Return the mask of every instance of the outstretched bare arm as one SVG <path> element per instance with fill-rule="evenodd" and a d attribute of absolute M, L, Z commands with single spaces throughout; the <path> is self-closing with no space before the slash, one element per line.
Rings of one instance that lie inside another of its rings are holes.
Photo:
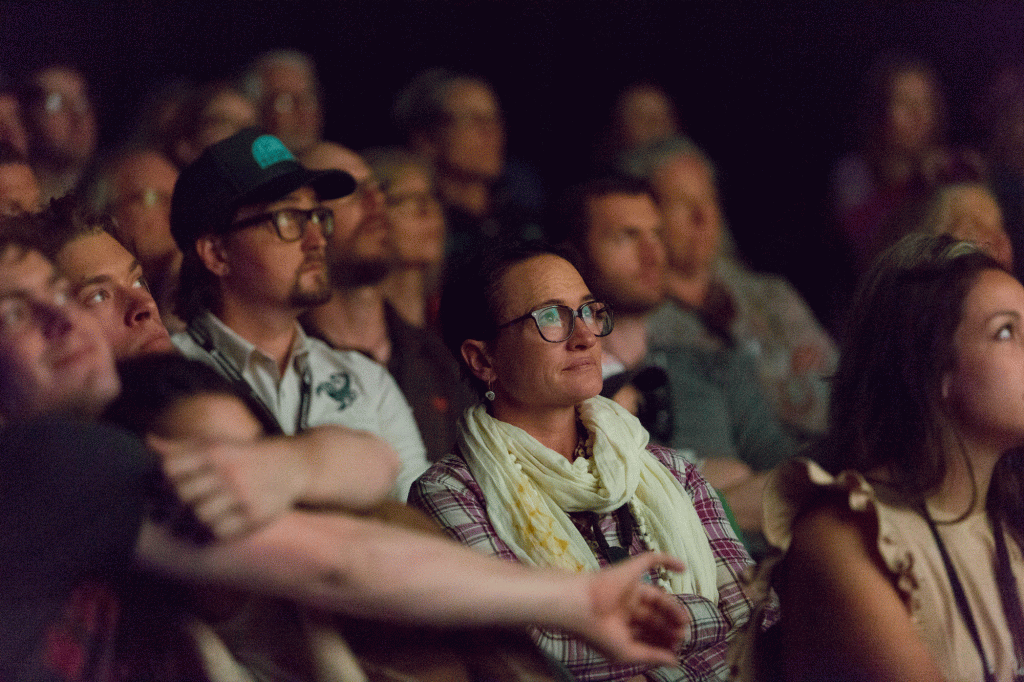
<path fill-rule="evenodd" d="M 672 570 L 683 570 L 680 561 L 661 554 L 645 555 L 598 573 L 570 574 L 554 570 L 529 568 L 483 555 L 448 540 L 346 515 L 291 512 L 272 524 L 235 541 L 199 547 L 177 541 L 159 526 L 145 525 L 136 552 L 139 563 L 153 570 L 195 582 L 219 583 L 292 598 L 309 605 L 362 617 L 445 626 L 542 624 L 577 633 L 609 655 L 619 660 L 665 665 L 678 662 L 674 649 L 683 635 L 687 617 L 674 598 L 640 579 L 651 565 L 663 565 Z"/>

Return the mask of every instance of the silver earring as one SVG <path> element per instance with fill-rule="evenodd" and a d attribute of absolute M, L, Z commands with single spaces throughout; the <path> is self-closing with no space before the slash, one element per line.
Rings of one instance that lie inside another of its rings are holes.
<path fill-rule="evenodd" d="M 492 388 L 492 382 L 488 382 L 488 389 L 483 396 L 489 401 L 493 401 L 495 398 L 495 394 Z"/>

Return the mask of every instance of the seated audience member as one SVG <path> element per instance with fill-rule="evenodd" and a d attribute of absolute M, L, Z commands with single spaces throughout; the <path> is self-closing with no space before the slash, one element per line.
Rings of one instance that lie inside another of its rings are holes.
<path fill-rule="evenodd" d="M 757 375 L 780 419 L 800 433 L 820 433 L 824 430 L 828 399 L 828 378 L 837 360 L 837 348 L 797 291 L 784 278 L 751 272 L 729 250 L 727 233 L 718 199 L 714 168 L 704 154 L 688 140 L 676 138 L 637 151 L 625 160 L 627 171 L 650 182 L 664 217 L 664 236 L 668 257 L 668 295 L 677 305 L 662 307 L 650 320 L 651 345 L 658 348 L 675 348 L 698 345 L 714 349 L 735 348 L 749 355 L 756 365 Z"/>
<path fill-rule="evenodd" d="M 312 58 L 307 54 L 294 50 L 278 50 L 262 54 L 251 64 L 243 78 L 245 92 L 249 99 L 255 103 L 259 125 L 265 131 L 279 138 L 293 154 L 298 155 L 306 152 L 323 139 L 323 108 L 321 87 Z"/>
<path fill-rule="evenodd" d="M 55 200 L 41 213 L 21 221 L 28 227 L 35 227 L 39 233 L 42 250 L 69 282 L 71 296 L 100 323 L 101 328 L 117 359 L 151 353 L 166 353 L 174 350 L 156 304 L 148 288 L 141 263 L 113 235 L 113 222 L 109 216 L 90 213 L 76 197 L 69 195 Z"/>
<path fill-rule="evenodd" d="M 656 442 L 690 453 L 706 479 L 725 497 L 743 531 L 761 532 L 761 493 L 767 470 L 795 453 L 797 446 L 774 415 L 750 365 L 733 358 L 735 351 L 692 348 L 665 351 L 649 347 L 648 319 L 665 303 L 666 252 L 661 239 L 663 222 L 648 186 L 639 180 L 613 177 L 588 182 L 570 189 L 562 208 L 567 241 L 581 256 L 584 276 L 595 296 L 610 304 L 615 312 L 616 331 L 603 340 L 604 395 L 612 397 L 637 414 Z M 635 409 L 626 402 L 632 395 Z"/>
<path fill-rule="evenodd" d="M 819 463 L 796 459 L 775 473 L 767 491 L 767 536 L 786 553 L 771 575 L 785 615 L 768 653 L 776 668 L 758 679 L 823 680 L 1017 680 L 1024 637 L 1021 495 L 1024 485 L 1020 446 L 1024 445 L 1024 417 L 1018 406 L 1024 387 L 1024 362 L 1018 323 L 1024 316 L 1024 288 L 995 261 L 972 245 L 943 236 L 913 234 L 885 253 L 866 276 L 854 304 L 849 335 L 835 380 L 829 434 L 815 451 Z"/>
<path fill-rule="evenodd" d="M 38 211 L 42 204 L 41 189 L 31 166 L 23 155 L 12 146 L 0 141 L 0 219 Z"/>
<path fill-rule="evenodd" d="M 617 96 L 611 110 L 607 127 L 597 153 L 598 166 L 612 172 L 619 157 L 625 152 L 650 143 L 682 135 L 675 105 L 664 89 L 654 83 L 642 81 L 628 85 Z"/>
<path fill-rule="evenodd" d="M 171 339 L 186 356 L 209 363 L 258 400 L 286 434 L 296 433 L 312 425 L 335 424 L 380 434 L 398 451 L 404 465 L 396 484 L 396 498 L 404 500 L 411 482 L 427 468 L 426 450 L 407 401 L 387 370 L 358 352 L 336 350 L 304 332 L 298 321 L 303 313 L 332 299 L 326 248 L 336 223 L 334 213 L 321 202 L 349 195 L 356 189 L 352 176 L 340 170 L 313 171 L 303 167 L 276 137 L 249 128 L 207 149 L 196 162 L 182 171 L 172 198 L 171 231 L 184 254 L 178 297 L 188 328 Z"/>
<path fill-rule="evenodd" d="M 979 175 L 983 164 L 978 153 L 967 150 L 954 150 L 947 145 L 945 137 L 946 114 L 944 97 L 938 76 L 932 67 L 921 59 L 904 56 L 885 55 L 878 58 L 865 76 L 858 120 L 859 148 L 841 159 L 833 170 L 832 185 L 833 212 L 841 235 L 847 242 L 859 271 L 863 271 L 870 262 L 871 249 L 880 229 L 909 201 L 919 199 L 938 183 Z"/>
<path fill-rule="evenodd" d="M 41 186 L 43 201 L 62 196 L 75 188 L 96 151 L 98 135 L 96 116 L 85 77 L 77 70 L 65 64 L 37 70 L 29 77 L 22 99 L 24 115 L 29 136 L 30 152 L 29 158 Z"/>
<path fill-rule="evenodd" d="M 1013 251 L 1010 239 L 1004 228 L 1001 209 L 993 192 L 986 184 L 975 182 L 964 182 L 939 186 L 927 199 L 908 208 L 906 212 L 883 237 L 881 243 L 875 246 L 879 254 L 908 233 L 917 232 L 934 235 L 947 234 L 959 240 L 971 242 L 990 255 L 1008 271 L 1013 272 Z"/>
<path fill-rule="evenodd" d="M 506 160 L 504 121 L 499 103 L 491 86 L 480 78 L 443 69 L 431 69 L 421 73 L 398 94 L 394 107 L 394 116 L 410 150 L 431 163 L 445 214 L 449 256 L 473 252 L 496 238 L 509 239 L 536 238 L 542 235 L 539 219 L 544 207 L 543 190 L 533 172 L 524 165 Z"/>
<path fill-rule="evenodd" d="M 360 351 L 388 368 L 411 407 L 431 462 L 450 452 L 455 442 L 455 420 L 472 402 L 472 394 L 460 380 L 459 369 L 434 331 L 409 324 L 387 300 L 382 284 L 398 267 L 397 251 L 389 237 L 386 201 L 377 179 L 363 160 L 350 150 L 327 142 L 319 144 L 302 157 L 311 169 L 346 171 L 358 182 L 358 188 L 353 194 L 324 202 L 334 212 L 334 232 L 327 239 L 326 253 L 331 277 L 331 295 L 328 301 L 309 310 L 301 319 L 307 331 L 337 349 Z"/>
<path fill-rule="evenodd" d="M 110 231 L 138 260 L 146 276 L 147 283 L 165 321 L 176 331 L 183 329 L 183 324 L 172 314 L 182 257 L 170 231 L 170 201 L 179 172 L 164 155 L 152 149 L 130 149 L 114 155 L 105 161 L 85 191 L 91 209 L 97 213 L 112 215 L 114 222 Z"/>
<path fill-rule="evenodd" d="M 288 601 L 224 590 L 192 589 L 179 596 L 179 610 L 192 630 L 203 629 L 193 619 L 199 619 L 218 636 L 216 641 L 252 675 L 274 679 L 342 680 L 346 666 L 365 664 L 369 673 L 417 676 L 425 668 L 449 679 L 476 679 L 478 666 L 486 666 L 489 679 L 515 681 L 560 679 L 522 631 L 511 630 L 440 631 L 374 621 L 339 619 Z M 108 409 L 105 416 L 141 435 L 187 442 L 221 442 L 236 448 L 263 441 L 266 428 L 233 389 L 229 381 L 204 364 L 177 356 L 147 356 L 120 364 L 122 394 Z M 404 505 L 384 506 L 367 512 L 387 524 L 440 535 L 439 528 Z M 234 501 L 228 491 L 213 489 L 196 508 L 197 517 L 214 522 L 222 509 Z M 249 456 L 242 460 L 232 457 L 212 460 L 234 474 L 253 479 L 250 467 L 265 466 Z M 129 641 L 151 639 L 153 634 L 134 624 L 129 613 L 127 628 Z M 206 472 L 188 471 L 197 476 L 188 483 L 195 488 L 213 477 Z M 372 479 L 353 469 L 344 473 L 372 487 Z M 380 501 L 388 489 L 380 486 L 378 496 L 368 496 L 367 502 Z M 349 660 L 347 644 L 351 646 L 359 662 Z M 280 481 L 298 481 L 298 477 L 277 475 Z M 298 496 L 286 495 L 285 499 L 310 504 Z M 283 494 L 288 488 L 273 480 Z M 209 650 L 209 640 L 196 639 Z"/>
<path fill-rule="evenodd" d="M 381 284 L 385 297 L 406 322 L 416 327 L 423 327 L 435 319 L 444 260 L 445 228 L 444 220 L 429 164 L 400 148 L 370 150 L 365 153 L 366 159 L 379 182 L 383 196 L 388 238 L 394 253 L 395 263 L 393 271 Z"/>
<path fill-rule="evenodd" d="M 614 665 L 563 632 L 537 631 L 538 642 L 579 678 L 612 680 L 649 679 L 725 679 L 725 650 L 736 629 L 747 621 L 751 606 L 738 577 L 750 564 L 749 556 L 731 529 L 716 495 L 694 468 L 676 452 L 648 444 L 648 434 L 632 414 L 601 395 L 601 346 L 613 325 L 608 305 L 595 299 L 572 264 L 547 247 L 529 244 L 495 247 L 466 261 L 442 295 L 441 320 L 447 346 L 460 357 L 485 402 L 467 410 L 460 421 L 457 451 L 436 463 L 415 483 L 409 502 L 431 514 L 454 538 L 482 552 L 527 565 L 556 567 L 583 574 L 655 547 L 679 557 L 688 567 L 684 574 L 670 576 L 653 572 L 647 578 L 672 594 L 690 613 L 690 628 L 674 662 L 662 668 Z"/>
<path fill-rule="evenodd" d="M 0 572 L 2 576 L 0 668 L 6 679 L 116 680 L 112 648 L 117 619 L 117 588 L 132 556 L 139 567 L 185 581 L 264 592 L 350 615 L 445 626 L 543 623 L 577 632 L 606 651 L 629 661 L 669 661 L 684 624 L 684 614 L 660 591 L 639 581 L 639 575 L 660 565 L 679 571 L 683 565 L 666 555 L 651 554 L 599 575 L 573 576 L 551 571 L 521 570 L 432 537 L 341 514 L 328 515 L 292 510 L 290 501 L 256 525 L 223 522 L 261 508 L 268 488 L 209 484 L 189 488 L 188 481 L 214 470 L 203 456 L 217 450 L 196 442 L 153 441 L 181 498 L 201 513 L 207 493 L 249 500 L 212 509 L 212 528 L 234 538 L 232 542 L 197 545 L 174 537 L 168 529 L 144 517 L 145 494 L 155 473 L 154 462 L 137 441 L 120 432 L 54 415 L 92 418 L 117 396 L 120 386 L 111 353 L 95 321 L 67 295 L 67 285 L 51 264 L 22 237 L 5 232 L 0 249 L 0 447 L 13 469 L 3 478 L 5 534 L 0 542 Z M 363 478 L 322 475 L 311 468 L 300 480 L 317 488 L 325 484 L 359 500 L 390 489 L 388 474 L 372 487 Z M 340 452 L 381 473 L 386 460 L 351 443 Z M 323 430 L 303 435 L 310 452 L 323 452 Z M 173 679 L 200 679 L 181 668 Z M 272 439 L 263 445 L 271 452 L 284 441 Z M 272 465 L 280 461 L 279 455 L 263 460 Z M 310 494 L 301 484 L 292 491 Z"/>
<path fill-rule="evenodd" d="M 168 138 L 164 143 L 165 152 L 181 169 L 194 162 L 206 148 L 233 135 L 242 129 L 255 126 L 258 122 L 256 109 L 252 101 L 230 82 L 214 81 L 194 89 L 182 103 L 169 130 Z"/>

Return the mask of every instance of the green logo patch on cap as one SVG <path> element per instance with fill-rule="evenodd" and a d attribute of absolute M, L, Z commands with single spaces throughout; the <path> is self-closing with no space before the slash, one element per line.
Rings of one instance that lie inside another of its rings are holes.
<path fill-rule="evenodd" d="M 274 164 L 283 161 L 294 160 L 294 157 L 279 139 L 271 135 L 260 135 L 252 144 L 252 154 L 254 159 L 261 169 L 265 169 Z"/>

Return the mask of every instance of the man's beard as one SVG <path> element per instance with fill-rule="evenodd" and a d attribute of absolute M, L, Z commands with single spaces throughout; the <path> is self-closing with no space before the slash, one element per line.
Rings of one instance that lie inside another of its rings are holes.
<path fill-rule="evenodd" d="M 322 276 L 318 276 L 312 284 L 303 285 L 301 275 L 295 282 L 289 297 L 290 305 L 297 308 L 306 308 L 318 306 L 327 302 L 331 296 L 331 287 L 325 271 Z"/>

